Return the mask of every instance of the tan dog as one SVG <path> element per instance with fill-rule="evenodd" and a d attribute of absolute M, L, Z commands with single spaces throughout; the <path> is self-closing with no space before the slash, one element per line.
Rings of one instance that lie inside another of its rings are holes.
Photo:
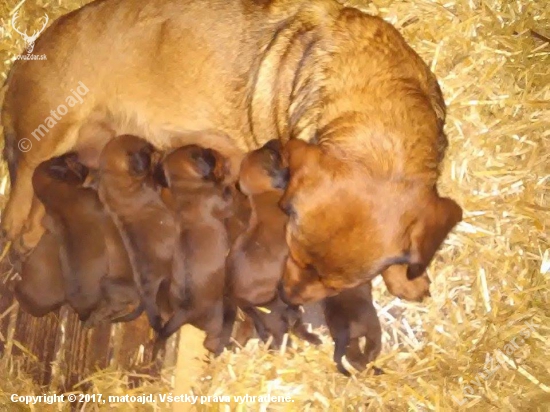
<path fill-rule="evenodd" d="M 287 216 L 279 209 L 278 204 L 288 179 L 287 170 L 281 166 L 280 145 L 275 139 L 258 149 L 249 153 L 242 161 L 239 178 L 239 187 L 248 197 L 253 210 L 245 232 L 240 235 L 232 246 L 227 259 L 228 281 L 228 292 L 240 308 L 253 319 L 259 335 L 264 341 L 273 335 L 273 348 L 278 348 L 282 344 L 284 336 L 293 322 L 293 330 L 298 336 L 315 344 L 321 343 L 318 336 L 307 331 L 297 308 L 290 307 L 279 299 L 277 290 L 282 274 L 283 265 L 288 253 L 288 249 L 285 242 L 285 226 L 288 220 Z M 268 310 L 268 314 L 255 307 L 260 306 Z"/>
<path fill-rule="evenodd" d="M 21 280 L 16 283 L 14 289 L 15 296 L 18 301 L 21 308 L 26 312 L 35 317 L 41 317 L 61 307 L 65 302 L 65 288 L 63 275 L 59 256 L 60 244 L 57 239 L 52 233 L 46 232 L 36 247 L 23 263 L 21 270 Z"/>
<path fill-rule="evenodd" d="M 111 214 L 121 234 L 133 268 L 135 282 L 138 288 L 142 302 L 152 328 L 158 333 L 162 327 L 162 321 L 157 301 L 157 296 L 162 282 L 169 282 L 171 276 L 174 251 L 177 233 L 175 220 L 171 212 L 160 197 L 160 186 L 152 179 L 156 163 L 153 159 L 155 151 L 151 145 L 141 138 L 131 135 L 123 135 L 111 140 L 105 147 L 101 154 L 98 181 L 98 190 L 100 198 Z"/>
<path fill-rule="evenodd" d="M 33 175 L 33 184 L 36 194 L 47 210 L 46 227 L 55 237 L 57 242 L 47 248 L 58 246 L 57 252 L 51 252 L 59 258 L 63 276 L 66 302 L 79 314 L 80 319 L 90 325 L 128 313 L 129 307 L 140 302 L 135 288 L 130 264 L 117 229 L 100 202 L 97 194 L 93 189 L 82 187 L 89 170 L 78 162 L 78 157 L 73 153 L 41 163 Z M 53 271 L 49 277 L 55 277 L 55 258 L 51 256 L 43 256 L 48 265 L 52 266 Z M 39 249 L 37 259 L 43 252 Z"/>
<path fill-rule="evenodd" d="M 189 323 L 203 330 L 207 333 L 204 345 L 211 353 L 219 354 L 229 342 L 236 315 L 236 307 L 227 302 L 224 296 L 225 274 L 225 259 L 230 245 L 225 221 L 231 215 L 231 190 L 222 183 L 228 172 L 228 161 L 217 152 L 213 150 L 192 145 L 177 149 L 167 155 L 161 165 L 166 185 L 172 194 L 174 210 L 177 216 L 178 234 L 173 270 L 170 287 L 171 304 L 175 312 L 159 333 L 160 339 L 166 339 L 178 330 L 182 325 Z"/>
<path fill-rule="evenodd" d="M 10 72 L 2 115 L 6 139 L 5 151 L 14 184 L 1 224 L 8 238 L 24 248 L 37 244 L 40 234 L 41 203 L 32 201 L 31 177 L 35 167 L 45 159 L 71 151 L 93 154 L 117 134 L 128 133 L 141 135 L 161 149 L 194 143 L 213 148 L 231 158 L 234 176 L 243 152 L 275 137 L 289 144 L 291 180 L 283 203 L 292 216 L 287 231 L 292 258 L 300 268 L 311 266 L 316 273 L 310 280 L 284 275 L 286 293 L 295 303 L 318 299 L 369 280 L 394 264 L 407 264 L 410 279 L 424 272 L 446 235 L 461 218 L 461 208 L 453 201 L 439 196 L 436 184 L 447 141 L 443 132 L 445 106 L 437 81 L 426 65 L 390 24 L 332 0 L 295 1 L 213 0 L 95 1 L 53 23 L 35 43 L 35 53 L 49 56 L 39 64 L 17 60 Z M 17 150 L 17 143 L 33 136 L 40 138 L 26 154 Z M 63 118 L 50 112 L 63 102 L 70 106 Z M 204 130 L 220 130 L 220 134 L 203 134 Z"/>

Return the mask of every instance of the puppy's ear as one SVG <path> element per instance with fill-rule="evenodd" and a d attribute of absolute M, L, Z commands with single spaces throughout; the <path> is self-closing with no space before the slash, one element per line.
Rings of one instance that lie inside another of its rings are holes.
<path fill-rule="evenodd" d="M 79 171 L 80 166 L 85 167 L 78 162 L 78 157 L 76 153 L 69 153 L 64 155 L 52 158 L 47 162 L 47 166 L 48 174 L 53 178 L 57 180 L 64 181 L 71 177 L 71 173 L 75 174 L 76 176 L 80 177 L 81 175 Z"/>
<path fill-rule="evenodd" d="M 68 169 L 77 176 L 79 180 L 83 183 L 86 179 L 90 171 L 88 167 L 87 167 L 79 161 L 79 156 L 75 153 L 71 153 L 65 156 L 65 161 Z"/>
<path fill-rule="evenodd" d="M 227 160 L 218 152 L 212 149 L 202 147 L 198 155 L 194 156 L 196 163 L 196 167 L 198 172 L 204 179 L 211 180 L 215 182 L 219 182 L 223 181 L 228 172 Z"/>
<path fill-rule="evenodd" d="M 290 166 L 288 167 L 294 168 L 299 166 L 299 159 L 304 157 L 310 146 L 307 142 L 299 139 L 293 138 L 288 141 L 281 151 L 282 155 L 282 159 L 285 166 Z"/>
<path fill-rule="evenodd" d="M 97 191 L 99 186 L 99 175 L 98 170 L 92 169 L 90 169 L 87 175 L 82 184 L 83 187 L 87 188 L 91 188 Z"/>
<path fill-rule="evenodd" d="M 407 279 L 412 280 L 422 275 L 430 263 L 439 248 L 448 234 L 458 222 L 462 221 L 462 209 L 456 202 L 449 198 L 441 198 L 434 192 L 432 197 L 428 202 L 427 206 L 423 208 L 419 220 L 413 228 L 411 234 L 411 261 L 409 264 L 407 272 Z"/>
<path fill-rule="evenodd" d="M 48 170 L 48 174 L 53 178 L 57 180 L 64 181 L 66 180 L 68 171 L 68 168 L 66 164 L 62 163 L 55 162 L 50 165 L 47 170 Z"/>
<path fill-rule="evenodd" d="M 273 139 L 265 143 L 262 147 L 262 149 L 267 149 L 275 153 L 280 154 L 282 151 L 282 146 L 279 140 L 277 139 Z"/>
<path fill-rule="evenodd" d="M 156 184 L 160 185 L 161 187 L 168 188 L 170 187 L 169 178 L 164 168 L 164 164 L 162 162 L 158 162 L 155 166 L 153 170 L 153 180 L 154 180 Z"/>
<path fill-rule="evenodd" d="M 132 152 L 128 154 L 129 158 L 129 169 L 130 173 L 136 176 L 142 176 L 148 173 L 151 167 L 151 156 L 153 151 L 151 146 L 146 146 L 140 150 L 136 152 Z"/>

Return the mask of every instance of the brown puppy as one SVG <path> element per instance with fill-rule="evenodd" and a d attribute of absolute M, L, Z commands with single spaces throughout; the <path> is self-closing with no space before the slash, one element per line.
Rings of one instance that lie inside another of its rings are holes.
<path fill-rule="evenodd" d="M 354 288 L 346 290 L 335 296 L 324 299 L 323 303 L 326 322 L 335 344 L 334 357 L 338 370 L 346 376 L 351 376 L 341 362 L 344 355 L 353 367 L 360 371 L 364 370 L 367 364 L 375 360 L 381 349 L 381 326 L 375 309 L 372 300 L 371 283 L 369 282 Z M 359 340 L 362 336 L 366 338 L 365 349 L 361 349 Z M 375 373 L 380 373 L 380 369 L 375 369 Z"/>
<path fill-rule="evenodd" d="M 110 319 L 128 312 L 128 305 L 138 304 L 138 298 L 133 282 L 131 268 L 126 254 L 121 248 L 122 242 L 114 224 L 104 209 L 94 189 L 82 187 L 89 170 L 79 162 L 76 154 L 68 154 L 42 163 L 36 170 L 33 176 L 33 184 L 36 194 L 47 210 L 45 225 L 56 238 L 58 247 L 57 253 L 59 257 L 65 284 L 65 297 L 68 303 L 79 315 L 80 319 L 91 325 L 103 320 Z"/>
<path fill-rule="evenodd" d="M 225 222 L 231 213 L 231 190 L 222 183 L 228 172 L 227 160 L 214 150 L 192 145 L 177 149 L 168 154 L 160 166 L 167 186 L 172 196 L 172 205 L 177 217 L 178 235 L 170 288 L 171 304 L 174 309 L 174 314 L 159 333 L 160 339 L 166 339 L 183 325 L 189 323 L 203 330 L 207 333 L 204 345 L 211 353 L 220 354 L 229 341 L 236 314 L 236 307 L 230 306 L 224 297 L 225 273 L 225 259 L 229 246 L 228 235 Z"/>
<path fill-rule="evenodd" d="M 340 4 L 337 0 L 275 0 L 268 2 L 249 0 L 123 0 L 92 2 L 54 22 L 35 43 L 35 53 L 49 56 L 40 65 L 16 60 L 8 79 L 2 114 L 6 142 L 5 149 L 13 185 L 1 224 L 9 239 L 25 247 L 36 244 L 40 236 L 41 202 L 33 202 L 31 178 L 35 166 L 48 158 L 71 151 L 98 149 L 117 134 L 130 133 L 142 135 L 162 150 L 192 143 L 216 149 L 231 158 L 235 173 L 241 153 L 276 137 L 283 143 L 300 138 L 291 148 L 291 180 L 283 203 L 291 215 L 287 233 L 292 257 L 302 269 L 311 266 L 317 274 L 308 280 L 284 275 L 285 290 L 295 303 L 322 298 L 367 281 L 393 264 L 408 264 L 410 278 L 422 274 L 449 231 L 461 218 L 461 209 L 454 201 L 438 196 L 437 183 L 447 141 L 443 132 L 445 105 L 435 76 L 395 29 L 384 20 Z M 16 148 L 21 139 L 32 139 L 33 149 L 24 153 Z M 62 118 L 51 112 L 64 101 L 71 107 Z M 219 130 L 223 133 L 205 135 L 202 130 Z M 188 33 L 182 47 L 181 33 Z M 154 66 L 159 70 L 142 70 Z"/>
<path fill-rule="evenodd" d="M 239 307 L 254 320 L 258 333 L 264 341 L 273 336 L 273 345 L 276 349 L 282 344 L 284 334 L 288 332 L 290 323 L 295 323 L 294 332 L 304 339 L 316 344 L 320 343 L 319 337 L 308 332 L 301 319 L 301 315 L 295 307 L 290 307 L 280 300 L 277 293 L 277 286 L 280 281 L 284 262 L 288 252 L 285 240 L 285 226 L 288 218 L 277 206 L 288 178 L 286 169 L 281 166 L 280 145 L 277 140 L 272 140 L 259 149 L 251 152 L 243 159 L 239 177 L 239 188 L 249 197 L 252 211 L 246 231 L 237 238 L 230 251 L 227 259 L 228 279 L 228 291 Z M 263 306 L 269 313 L 259 310 L 254 306 Z"/>
<path fill-rule="evenodd" d="M 153 179 L 154 162 L 152 158 L 155 151 L 151 145 L 141 138 L 131 135 L 121 135 L 110 141 L 101 153 L 98 181 L 98 190 L 100 198 L 109 211 L 121 234 L 133 268 L 135 282 L 151 326 L 158 333 L 162 327 L 162 321 L 157 303 L 157 295 L 162 282 L 168 282 L 172 272 L 172 265 L 176 235 L 176 223 L 172 214 L 161 198 L 160 188 Z"/>
<path fill-rule="evenodd" d="M 46 232 L 36 247 L 22 264 L 21 273 L 21 280 L 16 283 L 14 289 L 15 296 L 18 301 L 21 308 L 26 312 L 35 317 L 41 317 L 61 307 L 65 302 L 65 290 L 64 279 L 59 258 L 60 244 L 54 234 Z"/>

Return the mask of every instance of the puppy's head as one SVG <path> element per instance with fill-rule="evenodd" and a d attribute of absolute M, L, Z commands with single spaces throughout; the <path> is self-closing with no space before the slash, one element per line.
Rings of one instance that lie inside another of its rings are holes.
<path fill-rule="evenodd" d="M 33 183 L 36 191 L 40 192 L 42 188 L 49 187 L 53 184 L 60 187 L 60 183 L 64 186 L 81 186 L 84 182 L 89 172 L 88 168 L 80 162 L 76 153 L 72 152 L 61 156 L 50 159 L 40 164 L 34 172 Z"/>
<path fill-rule="evenodd" d="M 102 152 L 100 158 L 100 172 L 107 172 L 136 179 L 142 179 L 148 176 L 153 169 L 155 165 L 158 154 L 152 145 L 142 138 L 132 135 L 122 135 L 114 138 L 106 144 Z"/>
<path fill-rule="evenodd" d="M 281 145 L 278 140 L 271 140 L 259 149 L 252 151 L 242 160 L 239 177 L 239 185 L 240 189 L 244 194 L 249 195 L 257 194 L 276 189 L 284 189 L 288 182 L 288 168 L 283 166 L 281 154 Z"/>
<path fill-rule="evenodd" d="M 292 261 L 303 272 L 284 270 L 283 286 L 288 299 L 295 304 L 323 298 L 365 282 L 393 265 L 407 264 L 407 277 L 411 280 L 422 275 L 448 233 L 462 219 L 462 210 L 453 200 L 440 197 L 434 187 L 425 187 L 417 182 L 378 180 L 368 177 L 361 167 L 351 161 L 337 157 L 322 147 L 309 144 L 299 140 L 291 140 L 285 148 L 285 155 L 290 171 L 290 181 L 279 205 L 291 217 L 287 226 L 287 240 Z"/>
<path fill-rule="evenodd" d="M 189 145 L 177 149 L 169 153 L 155 171 L 155 177 L 164 187 L 172 187 L 181 183 L 202 183 L 207 182 L 222 183 L 229 173 L 229 163 L 227 159 L 218 152 L 212 149 L 201 147 L 197 145 Z"/>

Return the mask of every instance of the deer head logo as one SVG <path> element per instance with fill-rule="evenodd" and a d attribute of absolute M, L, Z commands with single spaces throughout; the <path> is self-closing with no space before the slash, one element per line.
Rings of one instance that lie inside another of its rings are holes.
<path fill-rule="evenodd" d="M 13 29 L 23 37 L 25 41 L 26 45 L 26 50 L 28 54 L 32 53 L 34 46 L 35 41 L 45 28 L 49 20 L 48 16 L 49 15 L 45 14 L 45 20 L 42 27 L 38 31 L 34 31 L 32 35 L 28 36 L 26 32 L 22 32 L 16 28 L 16 22 L 19 16 L 18 15 L 18 10 L 13 16 L 11 21 Z"/>

